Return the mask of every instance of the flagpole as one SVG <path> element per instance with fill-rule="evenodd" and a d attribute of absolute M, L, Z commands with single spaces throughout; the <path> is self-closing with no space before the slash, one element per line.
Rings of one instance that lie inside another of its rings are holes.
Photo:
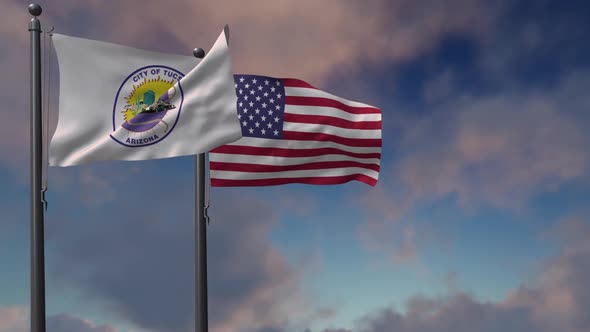
<path fill-rule="evenodd" d="M 41 65 L 41 45 L 40 41 L 41 25 L 37 18 L 42 12 L 41 6 L 37 4 L 29 4 L 28 11 L 33 17 L 30 22 L 29 27 L 31 42 L 31 88 L 30 103 L 31 107 L 30 130 L 30 164 L 31 204 L 30 208 L 31 224 L 31 259 L 30 320 L 31 332 L 45 332 L 45 284 L 44 261 L 44 218 L 42 202 L 42 115 L 41 105 L 42 100 Z"/>
<path fill-rule="evenodd" d="M 208 304 L 207 281 L 207 243 L 206 232 L 205 209 L 205 153 L 195 155 L 195 248 L 196 252 L 195 269 L 195 332 L 208 332 Z M 205 51 L 199 48 L 194 48 L 193 55 L 198 58 L 203 58 L 205 55 Z"/>

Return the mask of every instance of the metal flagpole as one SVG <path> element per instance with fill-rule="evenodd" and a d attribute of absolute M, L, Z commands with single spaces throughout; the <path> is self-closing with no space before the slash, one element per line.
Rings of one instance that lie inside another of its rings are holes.
<path fill-rule="evenodd" d="M 207 282 L 207 252 L 206 231 L 205 208 L 205 153 L 195 155 L 195 249 L 196 253 L 195 268 L 195 332 L 208 332 L 208 305 Z M 199 48 L 194 48 L 193 55 L 198 58 L 203 58 L 205 54 L 204 50 Z"/>
<path fill-rule="evenodd" d="M 41 25 L 37 18 L 42 12 L 41 6 L 37 4 L 29 4 L 28 11 L 33 17 L 30 22 L 29 27 L 31 42 L 31 93 L 30 97 L 31 109 L 30 135 L 31 139 L 30 158 L 31 204 L 30 208 L 31 220 L 31 261 L 30 318 L 31 332 L 45 332 L 45 284 L 44 261 L 44 217 L 42 201 L 42 96 L 41 69 L 41 45 L 40 41 Z"/>

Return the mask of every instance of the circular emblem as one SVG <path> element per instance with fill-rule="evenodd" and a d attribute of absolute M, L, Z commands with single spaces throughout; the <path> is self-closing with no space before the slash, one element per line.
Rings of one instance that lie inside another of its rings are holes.
<path fill-rule="evenodd" d="M 130 147 L 139 147 L 155 144 L 167 137 L 178 121 L 182 106 L 183 98 L 183 92 L 179 81 L 184 75 L 177 70 L 166 66 L 153 65 L 138 69 L 129 75 L 120 86 L 114 101 L 113 112 L 113 133 L 109 136 L 118 143 Z"/>

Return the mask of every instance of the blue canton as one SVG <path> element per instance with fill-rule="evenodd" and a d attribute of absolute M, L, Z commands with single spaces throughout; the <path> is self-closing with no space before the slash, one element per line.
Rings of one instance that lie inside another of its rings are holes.
<path fill-rule="evenodd" d="M 285 106 L 285 90 L 281 81 L 275 78 L 253 75 L 234 75 L 235 84 L 237 99 L 237 110 L 241 125 L 242 133 L 244 137 L 251 137 L 277 139 L 281 139 L 283 131 L 283 121 Z"/>

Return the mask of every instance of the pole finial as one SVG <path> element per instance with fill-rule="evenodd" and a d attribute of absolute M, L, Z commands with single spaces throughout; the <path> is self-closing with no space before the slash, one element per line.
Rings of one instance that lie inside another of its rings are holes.
<path fill-rule="evenodd" d="M 193 51 L 194 58 L 195 57 L 201 59 L 205 57 L 205 51 L 201 48 L 195 48 Z"/>
<path fill-rule="evenodd" d="M 28 5 L 28 10 L 30 14 L 36 17 L 41 15 L 42 11 L 42 9 L 40 5 L 35 3 Z"/>

